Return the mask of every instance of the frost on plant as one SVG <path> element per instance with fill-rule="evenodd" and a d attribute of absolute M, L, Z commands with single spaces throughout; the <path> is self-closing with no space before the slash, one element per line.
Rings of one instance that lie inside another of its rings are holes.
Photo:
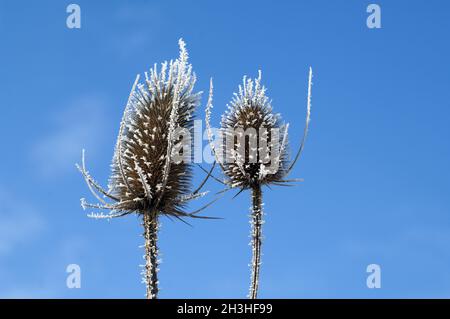
<path fill-rule="evenodd" d="M 82 207 L 110 211 L 106 213 L 93 213 L 89 216 L 96 218 L 112 218 L 134 213 L 139 214 L 143 219 L 145 246 L 144 280 L 147 285 L 147 298 L 156 298 L 158 292 L 157 269 L 157 242 L 158 216 L 163 215 L 180 219 L 187 217 L 199 217 L 194 215 L 202 209 L 192 213 L 185 212 L 186 203 L 190 200 L 203 196 L 205 192 L 200 192 L 200 187 L 191 192 L 192 165 L 190 160 L 177 162 L 171 160 L 180 140 L 174 137 L 176 130 L 181 128 L 191 132 L 193 128 L 194 111 L 199 104 L 200 94 L 193 91 L 196 78 L 189 63 L 185 43 L 179 39 L 180 55 L 176 60 L 162 63 L 159 71 L 156 63 L 150 71 L 145 73 L 144 82 L 139 82 L 140 76 L 136 78 L 131 90 L 120 125 L 117 141 L 111 166 L 112 170 L 107 190 L 101 187 L 92 177 L 86 169 L 83 150 L 82 166 L 76 165 L 83 175 L 90 190 L 99 203 L 91 204 L 82 199 Z"/>

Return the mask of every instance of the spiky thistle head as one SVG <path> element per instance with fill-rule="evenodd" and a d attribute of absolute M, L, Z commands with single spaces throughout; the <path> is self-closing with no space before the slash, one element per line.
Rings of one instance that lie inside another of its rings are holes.
<path fill-rule="evenodd" d="M 193 130 L 194 111 L 199 104 L 201 92 L 193 93 L 196 78 L 189 63 L 185 43 L 179 39 L 180 55 L 178 59 L 162 63 L 159 73 L 156 64 L 145 76 L 145 81 L 139 84 L 139 75 L 132 88 L 120 126 L 119 133 L 112 162 L 112 173 L 109 179 L 108 191 L 102 189 L 89 174 L 84 165 L 84 154 L 82 167 L 78 166 L 92 192 L 102 204 L 98 205 L 88 204 L 82 199 L 83 207 L 106 209 L 121 213 L 105 216 L 96 214 L 91 217 L 115 217 L 134 212 L 143 213 L 151 211 L 158 214 L 172 215 L 176 217 L 191 216 L 183 211 L 186 201 L 205 195 L 197 190 L 190 194 L 192 161 L 188 158 L 181 156 L 182 160 L 174 160 L 191 147 L 190 136 Z M 114 200 L 116 204 L 109 204 L 97 195 L 94 189 L 110 199 Z"/>
<path fill-rule="evenodd" d="M 221 126 L 221 131 L 224 138 L 225 159 L 223 163 L 224 173 L 229 179 L 231 185 L 243 188 L 250 188 L 254 186 L 273 183 L 281 180 L 286 173 L 288 156 L 287 133 L 288 125 L 283 123 L 279 114 L 273 113 L 271 102 L 266 95 L 266 88 L 261 85 L 261 70 L 255 80 L 244 77 L 242 83 L 229 104 L 228 109 L 222 117 Z"/>
<path fill-rule="evenodd" d="M 173 163 L 172 158 L 176 142 L 174 133 L 177 128 L 187 129 L 190 133 L 193 128 L 193 118 L 195 109 L 199 104 L 200 93 L 193 93 L 193 89 L 196 79 L 192 71 L 192 67 L 188 62 L 188 55 L 183 40 L 179 40 L 180 56 L 177 60 L 163 63 L 159 74 L 156 65 L 146 76 L 145 83 L 137 85 L 133 90 L 123 118 L 112 164 L 112 173 L 109 184 L 109 192 L 121 200 L 130 204 L 125 208 L 130 211 L 143 212 L 149 210 L 154 210 L 168 214 L 176 214 L 181 211 L 183 203 L 179 199 L 189 194 L 191 177 L 191 166 L 190 161 L 183 161 L 179 163 Z"/>

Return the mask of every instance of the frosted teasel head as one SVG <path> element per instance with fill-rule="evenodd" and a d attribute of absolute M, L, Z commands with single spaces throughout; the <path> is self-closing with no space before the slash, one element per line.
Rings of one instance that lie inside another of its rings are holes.
<path fill-rule="evenodd" d="M 92 214 L 91 217 L 104 217 L 108 218 L 121 216 L 131 213 L 140 213 L 151 212 L 179 218 L 187 216 L 194 217 L 193 213 L 185 213 L 184 208 L 187 201 L 205 195 L 200 192 L 200 187 L 191 193 L 192 165 L 190 159 L 186 161 L 173 161 L 180 153 L 179 143 L 187 144 L 176 132 L 184 131 L 192 134 L 193 126 L 194 112 L 200 101 L 201 92 L 195 93 L 193 90 L 196 78 L 189 63 L 185 43 L 179 39 L 180 55 L 177 60 L 163 63 L 159 72 L 156 64 L 145 76 L 145 81 L 139 83 L 139 76 L 135 79 L 122 119 L 111 167 L 112 173 L 109 179 L 108 190 L 104 190 L 90 175 L 85 166 L 84 159 L 84 150 L 82 165 L 78 167 L 93 194 L 101 202 L 97 204 L 88 204 L 82 199 L 83 208 L 87 207 L 111 210 L 110 214 Z M 105 199 L 113 200 L 110 204 Z M 181 151 L 186 151 L 185 146 Z"/>
<path fill-rule="evenodd" d="M 226 177 L 225 183 L 232 188 L 237 187 L 244 189 L 248 189 L 261 185 L 283 185 L 294 180 L 287 180 L 286 177 L 290 172 L 302 152 L 308 129 L 310 118 L 310 107 L 312 76 L 312 69 L 310 68 L 309 76 L 307 110 L 305 130 L 301 145 L 293 161 L 289 163 L 288 136 L 288 124 L 283 123 L 280 115 L 273 112 L 271 100 L 266 96 L 266 89 L 261 83 L 261 70 L 257 79 L 251 79 L 244 76 L 242 85 L 239 86 L 239 91 L 235 93 L 224 114 L 221 121 L 221 128 L 214 144 L 210 124 L 212 104 L 212 82 L 211 80 L 210 94 L 206 110 L 206 124 L 211 148 Z"/>

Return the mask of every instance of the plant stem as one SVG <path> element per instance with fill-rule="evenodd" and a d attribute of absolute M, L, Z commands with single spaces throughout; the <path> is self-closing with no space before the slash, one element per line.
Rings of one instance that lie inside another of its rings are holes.
<path fill-rule="evenodd" d="M 144 233 L 145 245 L 144 243 L 145 251 L 144 259 L 145 259 L 144 281 L 146 285 L 146 295 L 147 299 L 156 299 L 158 294 L 158 276 L 157 278 L 158 256 L 157 240 L 158 230 L 158 221 L 157 214 L 153 212 L 145 212 L 143 219 Z"/>
<path fill-rule="evenodd" d="M 252 193 L 252 213 L 251 217 L 252 233 L 252 266 L 251 281 L 249 298 L 256 299 L 258 291 L 261 253 L 262 231 L 262 218 L 263 220 L 262 211 L 262 194 L 261 185 L 253 186 Z"/>

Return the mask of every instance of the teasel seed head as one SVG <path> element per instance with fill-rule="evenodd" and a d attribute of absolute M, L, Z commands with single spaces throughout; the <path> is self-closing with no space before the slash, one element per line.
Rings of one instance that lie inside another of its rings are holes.
<path fill-rule="evenodd" d="M 84 151 L 82 166 L 78 166 L 90 189 L 95 193 L 94 189 L 115 202 L 111 205 L 95 194 L 102 204 L 87 204 L 84 200 L 82 206 L 103 209 L 108 209 L 113 212 L 107 215 L 93 214 L 92 217 L 107 218 L 122 216 L 131 213 L 143 214 L 150 211 L 176 217 L 191 216 L 183 211 L 187 201 L 205 195 L 197 191 L 191 193 L 192 164 L 190 159 L 184 161 L 174 162 L 173 158 L 174 152 L 179 151 L 178 144 L 184 142 L 174 133 L 179 129 L 192 133 L 193 129 L 194 111 L 200 102 L 201 92 L 193 92 L 196 77 L 188 60 L 188 55 L 184 41 L 179 39 L 180 55 L 178 59 L 162 63 L 159 72 L 156 63 L 149 73 L 145 73 L 145 81 L 140 84 L 138 75 L 132 89 L 123 116 L 111 166 L 112 170 L 107 191 L 103 190 L 93 179 L 89 174 L 84 165 Z"/>
<path fill-rule="evenodd" d="M 298 151 L 293 161 L 289 163 L 289 149 L 288 132 L 289 124 L 283 122 L 280 115 L 273 112 L 271 100 L 266 96 L 266 89 L 261 83 L 261 71 L 256 79 L 251 79 L 244 76 L 242 85 L 239 85 L 239 90 L 234 95 L 222 117 L 219 137 L 215 137 L 220 140 L 219 146 L 213 142 L 213 136 L 210 123 L 212 107 L 213 85 L 211 79 L 209 97 L 206 109 L 206 125 L 210 147 L 226 178 L 224 182 L 230 188 L 250 189 L 256 186 L 271 185 L 283 185 L 289 182 L 299 180 L 287 180 L 286 178 L 300 156 L 305 143 L 310 121 L 312 76 L 312 67 L 309 72 L 306 120 L 303 137 Z"/>

